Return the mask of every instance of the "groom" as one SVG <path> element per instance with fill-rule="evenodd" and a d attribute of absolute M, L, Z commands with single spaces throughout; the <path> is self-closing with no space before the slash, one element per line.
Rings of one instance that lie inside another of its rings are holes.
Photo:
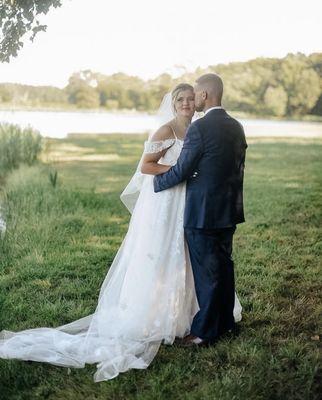
<path fill-rule="evenodd" d="M 186 200 L 184 220 L 185 235 L 189 250 L 194 277 L 197 297 L 200 309 L 193 321 L 190 334 L 186 339 L 186 344 L 199 346 L 211 344 L 228 331 L 234 331 L 235 325 L 233 313 L 235 296 L 234 273 L 234 264 L 231 257 L 233 236 L 237 224 L 244 222 L 243 201 L 243 182 L 245 155 L 247 146 L 243 129 L 240 123 L 228 115 L 221 105 L 223 90 L 223 82 L 217 74 L 206 74 L 197 79 L 195 87 L 195 102 L 196 110 L 205 112 L 204 117 L 193 122 L 189 128 L 177 164 L 166 173 L 154 177 L 154 191 L 159 192 L 186 181 Z"/>

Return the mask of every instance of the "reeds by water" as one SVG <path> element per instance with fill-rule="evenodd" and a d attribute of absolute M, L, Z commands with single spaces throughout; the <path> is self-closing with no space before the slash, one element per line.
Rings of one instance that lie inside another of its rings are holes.
<path fill-rule="evenodd" d="M 18 167 L 22 164 L 32 165 L 36 160 L 42 148 L 42 138 L 39 132 L 30 127 L 25 128 L 23 129 L 17 125 L 5 123 L 0 124 L 0 175 L 2 175 L 9 171 Z"/>

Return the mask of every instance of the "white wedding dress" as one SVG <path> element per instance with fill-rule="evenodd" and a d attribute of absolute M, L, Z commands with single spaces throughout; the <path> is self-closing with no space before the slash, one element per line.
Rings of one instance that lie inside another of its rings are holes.
<path fill-rule="evenodd" d="M 153 190 L 153 176 L 140 174 L 140 188 L 127 233 L 122 244 L 102 285 L 96 310 L 93 314 L 66 325 L 55 328 L 42 328 L 30 329 L 19 332 L 2 331 L 0 338 L 0 358 L 30 360 L 50 363 L 60 366 L 82 368 L 87 363 L 97 363 L 97 371 L 94 376 L 95 381 L 109 380 L 132 368 L 141 369 L 147 368 L 155 356 L 162 342 L 172 344 L 176 336 L 181 337 L 189 333 L 193 317 L 199 309 L 195 293 L 192 271 L 184 238 L 183 219 L 185 203 L 185 183 L 156 194 Z M 151 153 L 168 148 L 166 154 L 159 162 L 166 165 L 175 165 L 184 141 L 177 139 L 170 139 L 162 142 L 145 142 L 145 151 Z M 234 315 L 237 322 L 241 319 L 241 307 L 236 295 Z"/>

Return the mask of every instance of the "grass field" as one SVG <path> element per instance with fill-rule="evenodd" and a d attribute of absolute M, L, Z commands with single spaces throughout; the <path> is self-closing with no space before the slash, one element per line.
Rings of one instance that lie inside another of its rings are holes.
<path fill-rule="evenodd" d="M 239 226 L 235 236 L 234 251 L 236 270 L 237 291 L 244 309 L 240 335 L 234 339 L 225 339 L 209 349 L 190 350 L 174 346 L 163 346 L 148 370 L 128 372 L 109 382 L 93 383 L 94 365 L 81 370 L 71 370 L 34 362 L 0 360 L 0 400 L 45 399 L 55 400 L 110 399 L 197 399 L 232 400 L 319 399 L 321 372 L 318 368 L 320 339 L 318 322 L 321 311 L 322 194 L 322 140 L 278 139 L 251 139 L 249 143 L 246 165 L 245 194 L 246 223 Z M 7 234 L 0 244 L 0 329 L 17 330 L 36 327 L 61 325 L 86 315 L 94 311 L 100 286 L 127 229 L 129 214 L 119 200 L 119 195 L 134 170 L 142 149 L 143 135 L 120 136 L 116 135 L 73 135 L 63 140 L 49 139 L 42 157 L 43 164 L 17 169 L 7 177 L 2 199 L 7 211 Z M 49 174 L 55 169 L 59 172 L 56 188 L 50 183 Z"/>

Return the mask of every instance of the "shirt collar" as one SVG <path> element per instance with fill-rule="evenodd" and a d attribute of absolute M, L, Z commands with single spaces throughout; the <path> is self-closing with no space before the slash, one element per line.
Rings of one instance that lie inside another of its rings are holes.
<path fill-rule="evenodd" d="M 215 109 L 223 109 L 223 107 L 221 106 L 216 106 L 212 107 L 206 110 L 204 114 L 205 115 L 209 112 Z"/>

